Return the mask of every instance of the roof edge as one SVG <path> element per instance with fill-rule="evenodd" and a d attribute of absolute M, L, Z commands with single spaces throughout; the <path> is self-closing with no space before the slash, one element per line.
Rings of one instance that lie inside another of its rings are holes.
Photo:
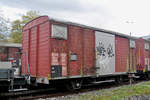
<path fill-rule="evenodd" d="M 48 18 L 50 17 L 46 15 L 42 15 L 42 16 L 37 17 L 31 20 L 24 25 L 22 29 L 24 29 L 24 27 L 33 21 L 42 17 L 48 17 Z"/>

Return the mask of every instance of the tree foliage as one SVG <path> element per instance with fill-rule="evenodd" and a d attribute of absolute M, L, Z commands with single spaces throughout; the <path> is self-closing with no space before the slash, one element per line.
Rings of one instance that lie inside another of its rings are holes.
<path fill-rule="evenodd" d="M 12 27 L 10 37 L 11 41 L 15 43 L 21 43 L 22 37 L 22 28 L 26 23 L 39 16 L 41 15 L 37 12 L 35 11 L 30 11 L 28 12 L 20 18 L 22 19 L 20 20 L 16 20 L 11 23 L 12 25 Z"/>
<path fill-rule="evenodd" d="M 16 20 L 12 22 L 12 27 L 10 37 L 11 41 L 15 43 L 20 43 L 22 39 L 22 31 L 21 31 L 23 26 L 22 26 L 21 22 L 22 23 L 20 20 Z"/>

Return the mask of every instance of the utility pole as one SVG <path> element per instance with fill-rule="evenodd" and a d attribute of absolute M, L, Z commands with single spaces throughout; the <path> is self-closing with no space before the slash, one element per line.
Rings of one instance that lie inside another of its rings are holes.
<path fill-rule="evenodd" d="M 131 41 L 129 39 L 129 73 L 128 71 L 129 75 L 129 80 L 131 87 L 132 85 L 132 79 L 133 77 L 131 68 L 133 67 L 131 64 L 131 50 L 130 43 Z M 126 23 L 131 25 L 132 24 L 135 22 L 131 21 L 126 21 Z M 130 31 L 130 38 L 131 36 L 132 32 L 131 34 L 131 28 Z"/>
<path fill-rule="evenodd" d="M 132 85 L 132 74 L 131 73 L 133 72 L 131 71 L 131 67 L 133 67 L 133 66 L 131 66 L 131 47 L 129 46 L 129 73 L 130 73 L 129 76 L 130 76 L 130 85 Z M 131 32 L 130 32 L 130 37 L 131 37 Z M 129 45 L 131 45 L 129 44 Z M 130 42 L 131 42 L 131 41 Z"/>

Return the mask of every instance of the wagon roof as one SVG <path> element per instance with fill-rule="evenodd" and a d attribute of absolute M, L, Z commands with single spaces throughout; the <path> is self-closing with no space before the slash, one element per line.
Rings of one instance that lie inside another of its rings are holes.
<path fill-rule="evenodd" d="M 22 45 L 18 43 L 12 43 L 0 42 L 0 46 L 3 47 L 21 47 Z"/>
<path fill-rule="evenodd" d="M 138 39 L 138 37 L 134 37 L 134 36 L 127 35 L 123 33 L 113 31 L 101 28 L 94 27 L 82 24 L 69 21 L 58 19 L 50 17 L 46 15 L 42 16 L 40 16 L 32 20 L 26 24 L 25 23 L 24 27 L 28 24 L 34 20 L 35 20 L 41 17 L 48 17 L 50 21 L 53 21 L 65 24 L 70 25 L 78 26 L 81 27 L 96 30 L 94 31 L 99 31 L 111 34 L 116 35 L 123 37 L 124 37 L 131 39 L 135 39 L 133 40 Z"/>
<path fill-rule="evenodd" d="M 101 28 L 94 27 L 82 24 L 69 21 L 57 19 L 49 17 L 49 20 L 62 23 L 69 25 L 72 25 L 81 27 L 95 30 L 95 31 L 99 31 L 111 34 L 120 36 L 132 39 L 138 39 L 138 38 L 133 36 L 127 35 L 122 33 L 109 30 Z"/>

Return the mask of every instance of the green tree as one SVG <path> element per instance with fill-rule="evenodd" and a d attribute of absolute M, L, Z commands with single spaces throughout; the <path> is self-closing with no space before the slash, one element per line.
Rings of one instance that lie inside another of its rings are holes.
<path fill-rule="evenodd" d="M 22 22 L 20 20 L 16 20 L 12 22 L 12 25 L 10 37 L 10 41 L 14 42 L 15 43 L 21 43 L 22 35 L 22 30 L 21 32 L 23 25 L 22 27 Z"/>
<path fill-rule="evenodd" d="M 22 18 L 22 24 L 25 24 L 30 21 L 34 19 L 35 18 L 40 16 L 39 12 L 35 11 L 30 11 L 25 14 L 27 15 L 23 15 Z"/>
<path fill-rule="evenodd" d="M 22 28 L 26 23 L 39 16 L 41 15 L 36 11 L 30 11 L 28 12 L 20 18 L 22 19 L 20 20 L 16 20 L 12 22 L 12 27 L 10 36 L 10 40 L 15 43 L 21 43 L 22 37 Z"/>

